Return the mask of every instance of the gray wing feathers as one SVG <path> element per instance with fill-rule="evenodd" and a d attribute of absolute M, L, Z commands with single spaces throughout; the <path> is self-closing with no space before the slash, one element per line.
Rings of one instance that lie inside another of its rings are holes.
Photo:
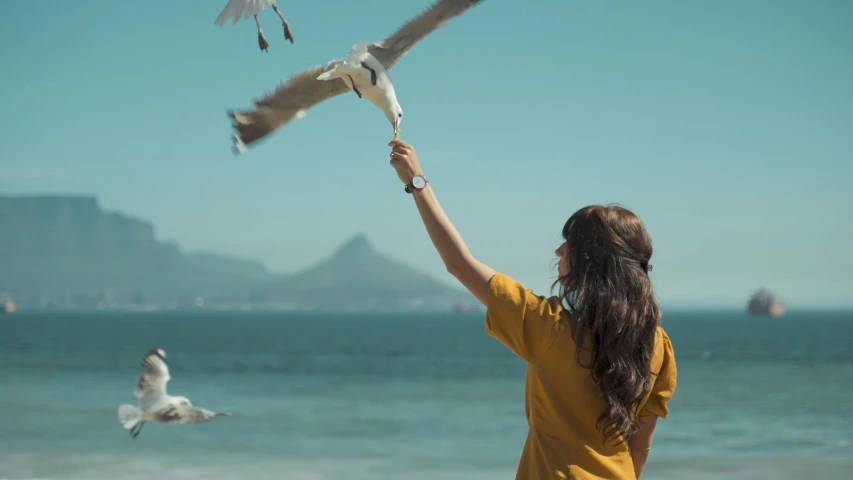
<path fill-rule="evenodd" d="M 375 43 L 369 46 L 369 52 L 383 64 L 386 69 L 390 69 L 419 41 L 434 31 L 442 27 L 451 19 L 459 15 L 484 0 L 439 0 L 418 16 L 412 19 L 383 41 Z"/>
<path fill-rule="evenodd" d="M 256 14 L 275 3 L 274 0 L 230 0 L 215 21 L 215 25 L 224 25 L 232 17 L 234 25 L 242 18 L 247 18 Z"/>
<path fill-rule="evenodd" d="M 216 413 L 202 408 L 191 408 L 186 416 L 187 423 L 200 423 L 208 421 L 217 415 Z"/>
<path fill-rule="evenodd" d="M 151 394 L 162 394 L 166 392 L 166 385 L 170 378 L 168 366 L 165 360 L 165 353 L 159 349 L 154 349 L 145 356 L 142 363 L 144 369 L 138 378 L 135 389 L 135 396 L 140 399 Z"/>
<path fill-rule="evenodd" d="M 191 407 L 180 405 L 171 405 L 159 411 L 154 416 L 156 421 L 164 423 L 186 423 L 195 424 L 205 422 L 218 415 L 216 413 L 202 408 Z"/>
<path fill-rule="evenodd" d="M 260 139 L 291 120 L 301 110 L 306 111 L 313 106 L 335 96 L 350 91 L 344 81 L 338 78 L 331 80 L 316 80 L 318 76 L 340 62 L 336 61 L 300 73 L 283 82 L 279 87 L 259 100 L 254 101 L 255 109 L 251 111 L 232 111 L 228 113 L 232 120 L 238 137 L 243 144 L 248 145 Z"/>
<path fill-rule="evenodd" d="M 331 80 L 316 80 L 318 76 L 340 62 L 339 60 L 295 75 L 282 84 L 273 92 L 254 102 L 256 109 L 243 111 L 229 111 L 228 115 L 232 120 L 232 126 L 236 132 L 234 139 L 238 151 L 259 140 L 290 121 L 300 110 L 304 111 L 321 102 L 350 90 L 344 81 L 339 78 Z M 421 14 L 408 22 L 387 38 L 369 46 L 369 52 L 389 70 L 419 41 L 454 17 L 459 15 L 484 0 L 439 0 Z"/>

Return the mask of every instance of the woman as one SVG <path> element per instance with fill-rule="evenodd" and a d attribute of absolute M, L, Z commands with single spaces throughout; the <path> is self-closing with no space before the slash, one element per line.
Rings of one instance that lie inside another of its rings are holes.
<path fill-rule="evenodd" d="M 486 330 L 528 363 L 525 400 L 529 430 L 517 473 L 516 479 L 639 479 L 649 453 L 657 418 L 668 416 L 667 404 L 676 388 L 676 368 L 672 344 L 659 324 L 661 315 L 648 274 L 653 247 L 642 223 L 632 212 L 618 207 L 589 206 L 573 214 L 563 228 L 564 243 L 558 248 L 560 296 L 548 298 L 537 296 L 517 282 L 483 264 L 472 255 L 442 209 L 421 170 L 414 147 L 400 140 L 391 142 L 391 164 L 415 200 L 427 230 L 446 267 L 469 290 L 487 307 Z"/>

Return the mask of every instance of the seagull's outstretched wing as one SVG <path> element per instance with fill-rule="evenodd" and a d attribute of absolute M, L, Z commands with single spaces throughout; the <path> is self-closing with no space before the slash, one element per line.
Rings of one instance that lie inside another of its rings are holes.
<path fill-rule="evenodd" d="M 419 41 L 434 31 L 442 27 L 451 19 L 463 13 L 473 6 L 484 0 L 439 0 L 422 13 L 405 24 L 390 36 L 369 46 L 369 52 L 380 61 L 385 68 L 389 70 Z"/>
<path fill-rule="evenodd" d="M 170 378 L 169 369 L 165 359 L 166 355 L 162 349 L 157 348 L 151 350 L 144 358 L 142 364 L 144 370 L 138 378 L 135 389 L 135 396 L 144 402 L 144 399 L 166 394 L 166 385 Z"/>
<path fill-rule="evenodd" d="M 206 422 L 217 416 L 230 416 L 230 413 L 224 412 L 214 412 L 203 408 L 188 406 L 180 404 L 172 404 L 158 411 L 154 414 L 154 418 L 159 422 L 166 423 L 187 423 L 194 424 Z"/>
<path fill-rule="evenodd" d="M 317 80 L 318 76 L 340 62 L 335 61 L 323 66 L 319 66 L 295 75 L 283 83 L 271 93 L 255 101 L 255 109 L 250 111 L 229 111 L 236 133 L 234 137 L 235 148 L 241 152 L 245 147 L 267 135 L 288 122 L 294 117 L 305 113 L 310 108 L 330 98 L 349 91 L 349 87 L 339 78 L 328 80 Z"/>
<path fill-rule="evenodd" d="M 233 24 L 236 24 L 242 18 L 247 18 L 256 14 L 274 4 L 276 0 L 229 0 L 227 4 L 217 18 L 215 24 L 221 26 L 225 24 L 229 19 L 233 18 Z"/>

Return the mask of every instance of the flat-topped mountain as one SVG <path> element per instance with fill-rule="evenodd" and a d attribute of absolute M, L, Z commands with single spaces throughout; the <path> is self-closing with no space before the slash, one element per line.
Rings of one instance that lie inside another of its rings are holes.
<path fill-rule="evenodd" d="M 13 298 L 21 309 L 43 306 L 78 308 L 107 308 L 138 304 L 182 306 L 194 306 L 199 298 L 207 306 L 221 307 L 367 309 L 429 308 L 448 309 L 458 303 L 473 304 L 477 301 L 467 291 L 452 288 L 412 268 L 377 252 L 363 235 L 357 235 L 345 243 L 328 258 L 308 269 L 291 275 L 272 274 L 261 262 L 211 253 L 185 253 L 176 243 L 156 239 L 153 224 L 122 213 L 103 211 L 95 196 L 0 196 L 0 293 Z"/>
<path fill-rule="evenodd" d="M 0 198 L 0 290 L 24 297 L 39 296 L 110 296 L 121 297 L 134 294 L 151 299 L 163 299 L 233 290 L 237 286 L 248 287 L 258 280 L 273 280 L 273 275 L 263 275 L 263 267 L 243 261 L 208 255 L 186 256 L 176 244 L 156 239 L 153 226 L 149 223 L 120 213 L 103 211 L 94 196 L 22 196 Z"/>

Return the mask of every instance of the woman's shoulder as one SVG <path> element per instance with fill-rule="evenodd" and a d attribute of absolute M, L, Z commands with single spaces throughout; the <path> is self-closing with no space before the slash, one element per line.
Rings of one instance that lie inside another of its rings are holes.
<path fill-rule="evenodd" d="M 547 297 L 537 294 L 514 279 L 497 271 L 489 281 L 489 287 L 486 318 L 486 331 L 509 347 L 525 360 L 532 361 L 539 353 L 560 323 L 564 309 L 558 297 Z"/>
<path fill-rule="evenodd" d="M 673 346 L 670 337 L 662 326 L 658 325 L 656 329 L 656 345 L 655 349 L 656 351 L 660 349 L 664 351 L 673 352 Z"/>
<path fill-rule="evenodd" d="M 660 342 L 671 343 L 669 336 L 666 331 L 662 325 L 658 325 L 656 328 L 657 341 Z"/>
<path fill-rule="evenodd" d="M 671 375 L 674 383 L 676 373 L 675 356 L 674 348 L 670 337 L 662 326 L 657 326 L 655 346 L 652 359 L 652 373 L 655 375 Z"/>
<path fill-rule="evenodd" d="M 662 327 L 658 326 L 656 343 L 652 363 L 652 370 L 653 384 L 646 402 L 640 411 L 640 416 L 656 415 L 665 419 L 668 415 L 667 403 L 672 397 L 677 385 L 677 371 L 672 343 L 667 333 Z"/>
<path fill-rule="evenodd" d="M 559 317 L 564 311 L 560 298 L 555 295 L 546 296 L 534 291 L 508 275 L 501 272 L 495 272 L 489 282 L 489 304 L 486 308 L 510 308 L 522 305 L 529 310 L 538 310 L 545 316 Z"/>

